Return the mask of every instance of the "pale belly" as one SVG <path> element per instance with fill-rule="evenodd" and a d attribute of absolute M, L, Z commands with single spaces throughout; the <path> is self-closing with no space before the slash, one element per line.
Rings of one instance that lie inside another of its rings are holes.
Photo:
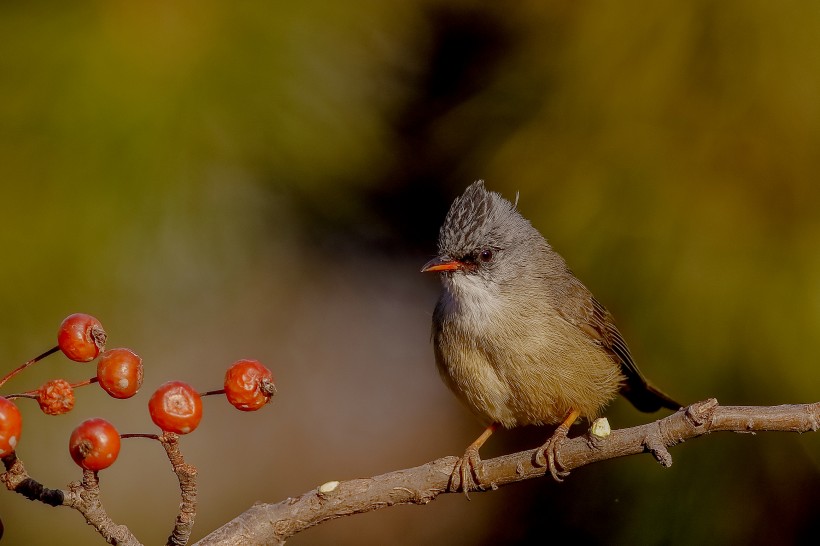
<path fill-rule="evenodd" d="M 441 329 L 435 335 L 437 365 L 446 384 L 485 424 L 498 423 L 508 428 L 530 424 L 559 424 L 571 410 L 578 410 L 581 416 L 591 418 L 599 415 L 604 406 L 617 394 L 623 379 L 619 366 L 607 353 L 572 330 L 573 326 L 566 323 L 555 323 L 548 329 L 537 330 L 551 332 L 538 338 L 517 336 L 512 332 L 501 332 L 495 336 L 481 336 L 469 337 L 452 324 Z M 510 339 L 523 339 L 522 343 L 511 343 Z"/>

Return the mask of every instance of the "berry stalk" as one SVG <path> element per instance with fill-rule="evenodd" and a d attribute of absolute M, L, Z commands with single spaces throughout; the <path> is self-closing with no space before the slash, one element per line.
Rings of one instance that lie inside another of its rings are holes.
<path fill-rule="evenodd" d="M 34 364 L 52 354 L 60 350 L 59 345 L 54 347 L 32 359 L 26 362 L 17 368 L 13 370 L 4 376 L 0 381 L 0 386 L 4 385 L 7 381 L 20 373 L 28 367 Z"/>

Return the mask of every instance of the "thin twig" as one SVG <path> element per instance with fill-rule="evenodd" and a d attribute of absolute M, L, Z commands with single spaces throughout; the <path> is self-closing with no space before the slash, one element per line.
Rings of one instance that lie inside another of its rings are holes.
<path fill-rule="evenodd" d="M 2 458 L 6 471 L 0 475 L 0 480 L 9 490 L 14 491 L 32 500 L 36 500 L 52 506 L 67 506 L 78 510 L 108 543 L 126 546 L 140 546 L 139 542 L 126 526 L 117 524 L 110 519 L 101 502 L 97 472 L 83 470 L 83 480 L 69 484 L 68 490 L 52 489 L 47 488 L 29 476 L 22 462 L 13 453 Z M 179 480 L 182 498 L 174 529 L 167 542 L 168 546 L 184 546 L 190 538 L 196 511 L 196 468 L 185 462 L 179 447 L 179 436 L 173 433 L 153 434 L 134 433 L 121 435 L 122 438 L 148 438 L 159 441 L 165 450 L 173 469 Z"/>
<path fill-rule="evenodd" d="M 224 395 L 225 393 L 225 389 L 220 389 L 216 390 L 213 390 L 200 393 L 199 392 L 200 397 L 210 396 L 215 395 Z"/>
<path fill-rule="evenodd" d="M 179 482 L 181 493 L 181 501 L 179 511 L 175 521 L 175 526 L 167 541 L 167 546 L 185 546 L 190 538 L 196 514 L 197 484 L 196 486 L 197 471 L 195 467 L 185 462 L 179 446 L 179 437 L 176 433 L 164 432 L 159 437 Z"/>
<path fill-rule="evenodd" d="M 74 508 L 84 516 L 88 524 L 92 525 L 108 543 L 123 546 L 142 546 L 126 526 L 114 523 L 105 511 L 101 501 L 98 477 L 95 471 L 84 470 L 82 481 L 70 483 L 68 490 L 48 489 L 29 476 L 22 462 L 13 453 L 1 459 L 7 471 L 0 475 L 0 478 L 7 488 L 33 500 L 37 500 L 52 506 L 66 506 Z"/>
<path fill-rule="evenodd" d="M 30 366 L 52 354 L 60 350 L 59 346 L 56 346 L 26 362 L 13 370 L 0 379 L 0 387 L 4 384 L 9 380 Z"/>

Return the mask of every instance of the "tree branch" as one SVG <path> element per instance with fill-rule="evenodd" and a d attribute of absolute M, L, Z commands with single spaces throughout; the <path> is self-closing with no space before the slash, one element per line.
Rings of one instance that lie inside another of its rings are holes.
<path fill-rule="evenodd" d="M 192 530 L 196 513 L 197 485 L 196 486 L 197 470 L 194 466 L 186 463 L 179 447 L 179 437 L 176 433 L 165 432 L 158 437 L 167 455 L 179 482 L 181 493 L 181 501 L 174 528 L 167 541 L 166 546 L 183 546 L 187 544 Z"/>
<path fill-rule="evenodd" d="M 74 508 L 84 516 L 88 524 L 93 526 L 108 543 L 123 546 L 141 546 L 138 541 L 126 526 L 114 523 L 106 512 L 101 502 L 98 476 L 95 471 L 84 470 L 81 481 L 71 483 L 68 490 L 52 489 L 45 487 L 29 476 L 22 462 L 17 458 L 14 452 L 1 459 L 7 471 L 0 475 L 0 479 L 7 488 L 20 494 L 31 500 L 37 500 L 52 506 L 66 506 Z"/>
<path fill-rule="evenodd" d="M 1 458 L 6 471 L 0 474 L 0 481 L 10 490 L 22 495 L 31 500 L 39 501 L 52 506 L 66 506 L 76 509 L 84 516 L 88 524 L 93 526 L 108 543 L 123 546 L 140 546 L 139 542 L 126 526 L 116 524 L 108 515 L 103 506 L 100 495 L 99 481 L 96 471 L 83 470 L 82 480 L 69 484 L 68 490 L 54 489 L 47 488 L 29 476 L 22 461 L 13 453 Z M 196 512 L 197 488 L 196 484 L 197 472 L 196 468 L 186 463 L 179 446 L 179 435 L 167 432 L 158 436 L 153 434 L 126 434 L 121 437 L 143 437 L 159 441 L 165 450 L 180 485 L 181 500 L 174 528 L 167 542 L 167 546 L 184 546 L 189 540 Z"/>
<path fill-rule="evenodd" d="M 283 544 L 290 536 L 326 521 L 349 515 L 376 510 L 398 504 L 427 504 L 441 494 L 455 491 L 450 475 L 459 458 L 448 456 L 414 468 L 396 471 L 369 478 L 327 483 L 312 491 L 274 504 L 257 504 L 198 542 L 197 546 L 264 544 Z M 626 429 L 616 430 L 605 436 L 596 436 L 589 433 L 567 440 L 560 449 L 560 467 L 567 471 L 600 461 L 649 451 L 663 466 L 671 466 L 672 460 L 668 448 L 684 441 L 717 431 L 748 433 L 768 431 L 808 432 L 820 430 L 820 403 L 765 407 L 743 406 L 719 406 L 717 400 L 711 399 L 692 405 L 658 421 Z M 545 476 L 546 468 L 534 465 L 535 449 L 483 461 L 481 483 L 490 484 L 489 489 L 532 478 Z"/>

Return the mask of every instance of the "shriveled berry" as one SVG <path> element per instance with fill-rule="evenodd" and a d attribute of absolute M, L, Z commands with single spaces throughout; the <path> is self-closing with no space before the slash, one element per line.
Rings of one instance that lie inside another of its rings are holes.
<path fill-rule="evenodd" d="M 152 419 L 163 431 L 174 432 L 180 434 L 188 434 L 197 428 L 202 417 L 202 402 L 199 393 L 188 384 L 181 381 L 170 381 L 161 385 L 154 393 L 149 401 L 149 412 Z"/>
<path fill-rule="evenodd" d="M 5 456 L 10 454 L 15 451 L 18 442 L 20 438 L 22 426 L 22 420 L 21 415 L 16 405 L 4 397 L 0 396 L 0 456 Z"/>
<path fill-rule="evenodd" d="M 244 359 L 236 362 L 230 366 L 225 375 L 224 388 L 227 399 L 236 408 L 243 411 L 255 411 L 267 404 L 276 391 L 272 372 L 257 360 Z"/>
<path fill-rule="evenodd" d="M 71 385 L 65 380 L 61 379 L 54 379 L 47 382 L 40 387 L 37 392 L 37 399 L 40 407 L 43 412 L 48 415 L 58 415 L 66 413 L 72 410 L 74 406 L 75 400 L 73 389 Z"/>
<path fill-rule="evenodd" d="M 134 352 L 126 348 L 117 348 L 106 351 L 101 355 L 97 365 L 97 377 L 100 385 L 110 396 L 120 399 L 130 398 L 137 393 L 143 382 L 143 368 L 142 359 Z"/>
<path fill-rule="evenodd" d="M 70 454 L 75 463 L 84 469 L 96 471 L 109 467 L 115 462 L 119 454 L 121 441 L 119 433 L 111 423 L 101 418 L 92 418 L 84 421 L 72 432 L 69 442 L 69 448 Z"/>
<path fill-rule="evenodd" d="M 104 350 L 107 336 L 100 322 L 93 316 L 81 313 L 77 313 L 69 316 L 63 321 L 58 332 L 58 345 L 62 351 L 69 359 L 79 362 L 88 362 L 97 357 L 100 352 Z"/>

